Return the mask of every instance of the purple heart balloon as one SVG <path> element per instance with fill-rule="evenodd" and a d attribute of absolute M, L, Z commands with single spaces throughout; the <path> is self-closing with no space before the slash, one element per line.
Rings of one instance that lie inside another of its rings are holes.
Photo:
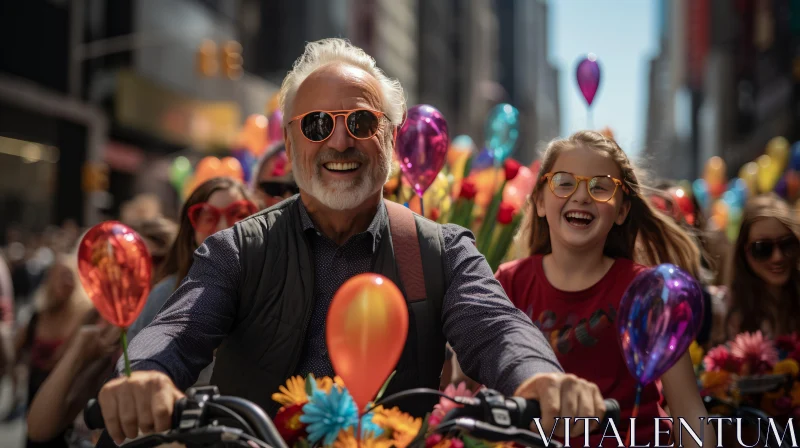
<path fill-rule="evenodd" d="M 586 101 L 588 106 L 591 106 L 598 89 L 600 82 L 600 68 L 597 62 L 596 57 L 592 54 L 590 54 L 581 60 L 577 67 L 576 74 L 577 83 Z"/>
<path fill-rule="evenodd" d="M 628 368 L 634 377 L 642 384 L 647 384 L 659 378 L 680 359 L 696 336 L 702 324 L 704 309 L 704 304 L 701 287 L 691 275 L 672 264 L 663 264 L 640 273 L 631 283 L 623 296 L 619 311 L 618 330 L 622 349 Z"/>
<path fill-rule="evenodd" d="M 395 149 L 401 169 L 405 177 L 417 194 L 421 197 L 435 179 L 444 165 L 449 144 L 447 122 L 441 113 L 433 107 L 428 105 L 417 105 L 410 108 L 405 121 L 397 135 Z"/>

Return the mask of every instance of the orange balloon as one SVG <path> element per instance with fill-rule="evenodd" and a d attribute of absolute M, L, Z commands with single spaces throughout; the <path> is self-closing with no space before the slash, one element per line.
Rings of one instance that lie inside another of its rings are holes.
<path fill-rule="evenodd" d="M 200 161 L 196 167 L 194 176 L 198 183 L 201 183 L 213 177 L 216 177 L 221 169 L 222 165 L 221 161 L 217 157 L 207 156 Z"/>
<path fill-rule="evenodd" d="M 395 367 L 405 345 L 408 331 L 408 311 L 404 297 L 396 285 L 386 278 L 377 274 L 360 274 L 345 282 L 334 296 L 328 313 L 326 325 L 326 341 L 332 364 L 337 375 L 343 379 L 360 412 L 364 411 L 368 403 L 375 398 L 377 393 Z"/>
<path fill-rule="evenodd" d="M 247 118 L 236 140 L 237 146 L 245 148 L 257 157 L 262 154 L 268 145 L 267 133 L 268 121 L 266 116 L 259 114 L 253 114 Z"/>
<path fill-rule="evenodd" d="M 221 167 L 218 172 L 218 176 L 223 177 L 231 177 L 240 181 L 244 181 L 244 172 L 240 162 L 236 158 L 232 157 L 226 157 L 221 160 Z"/>

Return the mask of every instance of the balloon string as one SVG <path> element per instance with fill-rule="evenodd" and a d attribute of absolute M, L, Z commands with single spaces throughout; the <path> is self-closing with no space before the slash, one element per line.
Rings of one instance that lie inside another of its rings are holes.
<path fill-rule="evenodd" d="M 127 329 L 123 329 L 121 336 L 121 341 L 123 349 L 123 353 L 125 366 L 125 372 L 126 376 L 131 377 L 131 370 L 128 352 Z"/>
<path fill-rule="evenodd" d="M 634 407 L 631 415 L 631 419 L 634 419 L 638 417 L 639 410 L 640 406 L 640 400 L 642 389 L 641 382 L 637 386 Z M 625 439 L 629 442 L 628 446 L 630 446 L 634 443 L 631 439 L 631 431 L 632 425 L 628 428 Z"/>
<path fill-rule="evenodd" d="M 361 434 L 362 420 L 364 415 L 363 414 L 359 417 L 358 421 L 356 439 L 357 443 L 357 447 L 361 447 Z"/>
<path fill-rule="evenodd" d="M 591 106 L 587 106 L 587 127 L 589 130 L 593 130 L 594 126 L 593 125 L 593 116 Z"/>
<path fill-rule="evenodd" d="M 424 201 L 422 196 L 421 195 L 419 196 L 420 200 L 420 204 L 421 216 L 425 217 L 424 206 Z"/>

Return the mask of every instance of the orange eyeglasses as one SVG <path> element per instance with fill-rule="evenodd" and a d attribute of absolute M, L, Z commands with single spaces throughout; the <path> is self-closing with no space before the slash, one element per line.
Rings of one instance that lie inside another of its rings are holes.
<path fill-rule="evenodd" d="M 558 198 L 567 198 L 574 194 L 577 189 L 580 182 L 584 181 L 589 194 L 596 202 L 608 202 L 613 198 L 618 188 L 621 187 L 624 193 L 628 194 L 628 189 L 622 181 L 609 175 L 588 177 L 589 176 L 578 176 L 572 173 L 560 171 L 547 173 L 542 176 L 542 181 L 547 180 L 551 190 Z"/>
<path fill-rule="evenodd" d="M 293 117 L 287 124 L 300 120 L 301 133 L 311 142 L 322 142 L 328 139 L 336 129 L 336 117 L 344 116 L 348 133 L 355 139 L 360 140 L 368 139 L 376 135 L 380 128 L 381 118 L 385 117 L 383 112 L 366 109 L 355 109 L 351 110 L 321 111 L 313 111 Z"/>

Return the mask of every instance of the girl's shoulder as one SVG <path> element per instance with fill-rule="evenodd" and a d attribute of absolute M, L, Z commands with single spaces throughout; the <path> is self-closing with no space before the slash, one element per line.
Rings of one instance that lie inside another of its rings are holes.
<path fill-rule="evenodd" d="M 542 257 L 540 254 L 531 256 L 501 264 L 495 275 L 498 280 L 510 280 L 520 275 L 528 277 L 535 276 L 537 271 L 541 267 Z"/>

